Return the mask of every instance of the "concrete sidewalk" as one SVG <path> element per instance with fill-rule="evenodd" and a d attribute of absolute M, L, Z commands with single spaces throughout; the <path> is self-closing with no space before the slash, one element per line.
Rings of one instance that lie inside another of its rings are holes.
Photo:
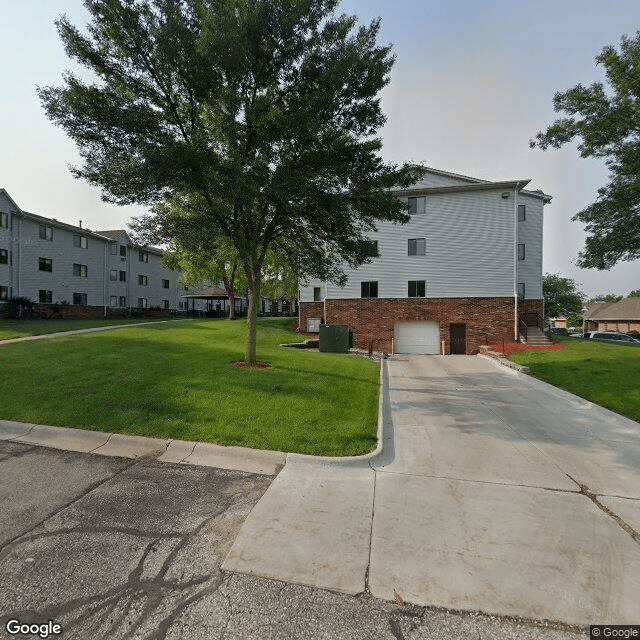
<path fill-rule="evenodd" d="M 367 591 L 378 598 L 442 607 L 558 621 L 574 625 L 638 623 L 640 575 L 640 425 L 531 378 L 514 375 L 477 357 L 409 357 L 389 360 L 389 376 L 385 385 L 384 448 L 374 458 L 362 461 L 313 460 L 302 456 L 290 461 L 248 517 L 222 568 L 355 594 Z"/>
<path fill-rule="evenodd" d="M 186 319 L 175 319 L 171 320 L 155 321 L 148 322 L 130 323 L 119 325 L 110 325 L 106 326 L 72 330 L 52 333 L 35 335 L 9 339 L 0 340 L 0 345 L 28 341 L 61 337 L 72 335 L 98 332 L 131 327 L 143 326 L 153 324 L 162 324 L 172 322 L 181 322 Z"/>

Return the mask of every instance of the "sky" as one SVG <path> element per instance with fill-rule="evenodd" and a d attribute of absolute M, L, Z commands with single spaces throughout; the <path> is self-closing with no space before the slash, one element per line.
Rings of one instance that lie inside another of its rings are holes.
<path fill-rule="evenodd" d="M 640 287 L 640 261 L 621 263 L 609 271 L 580 270 L 573 264 L 586 238 L 581 223 L 570 221 L 573 215 L 595 200 L 598 187 L 606 184 L 608 172 L 602 160 L 580 159 L 574 143 L 557 150 L 529 149 L 529 140 L 559 117 L 552 109 L 553 94 L 581 83 L 587 85 L 605 78 L 593 58 L 607 45 L 618 45 L 622 34 L 634 35 L 640 28 L 640 3 L 636 0 L 542 0 L 526 1 L 430 0 L 344 0 L 337 10 L 358 16 L 360 24 L 381 17 L 380 44 L 392 43 L 396 59 L 389 85 L 382 91 L 382 107 L 388 120 L 381 131 L 383 160 L 398 163 L 414 161 L 439 169 L 488 180 L 531 179 L 528 189 L 541 189 L 554 198 L 545 208 L 543 271 L 572 278 L 588 297 L 606 292 L 624 295 Z M 78 69 L 65 54 L 53 21 L 63 13 L 80 28 L 90 19 L 80 0 L 3 0 L 0 15 L 0 48 L 2 91 L 0 102 L 0 183 L 22 209 L 93 229 L 125 228 L 132 217 L 146 212 L 142 207 L 122 207 L 101 201 L 99 189 L 72 177 L 68 166 L 81 164 L 74 143 L 45 117 L 35 87 L 60 84 L 63 71 Z"/>

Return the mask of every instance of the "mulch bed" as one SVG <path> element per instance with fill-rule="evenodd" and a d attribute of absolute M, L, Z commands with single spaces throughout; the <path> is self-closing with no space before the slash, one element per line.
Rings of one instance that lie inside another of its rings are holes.
<path fill-rule="evenodd" d="M 244 361 L 237 361 L 232 363 L 232 366 L 239 368 L 262 369 L 270 368 L 270 364 L 266 362 L 258 362 L 252 365 L 250 365 Z"/>
<path fill-rule="evenodd" d="M 526 350 L 551 350 L 564 349 L 565 347 L 564 343 L 557 342 L 551 345 L 528 345 L 518 342 L 504 342 L 504 355 L 508 358 L 515 352 Z M 503 346 L 501 342 L 500 344 L 493 344 L 489 346 L 494 352 L 503 353 Z"/>

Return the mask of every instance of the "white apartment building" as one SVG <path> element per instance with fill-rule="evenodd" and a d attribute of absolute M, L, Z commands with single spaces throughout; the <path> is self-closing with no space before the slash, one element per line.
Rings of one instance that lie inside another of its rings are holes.
<path fill-rule="evenodd" d="M 163 251 L 156 248 L 135 246 L 125 230 L 111 230 L 95 231 L 31 213 L 22 210 L 4 189 L 0 189 L 0 303 L 15 297 L 24 297 L 43 304 L 66 302 L 71 305 L 82 305 L 112 309 L 159 307 L 163 309 L 186 309 L 186 300 L 182 296 L 188 292 L 182 281 L 182 273 L 165 269 L 162 265 Z"/>

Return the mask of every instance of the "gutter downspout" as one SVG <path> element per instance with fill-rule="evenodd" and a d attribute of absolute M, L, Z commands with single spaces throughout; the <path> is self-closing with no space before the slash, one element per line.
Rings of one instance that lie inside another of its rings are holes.
<path fill-rule="evenodd" d="M 516 185 L 514 189 L 514 245 L 513 249 L 514 253 L 514 284 L 513 282 L 514 290 L 514 338 L 517 343 L 518 340 L 519 327 L 518 316 L 518 302 L 517 279 L 517 266 L 518 262 L 517 258 L 518 244 L 518 196 L 519 182 L 516 182 Z"/>

